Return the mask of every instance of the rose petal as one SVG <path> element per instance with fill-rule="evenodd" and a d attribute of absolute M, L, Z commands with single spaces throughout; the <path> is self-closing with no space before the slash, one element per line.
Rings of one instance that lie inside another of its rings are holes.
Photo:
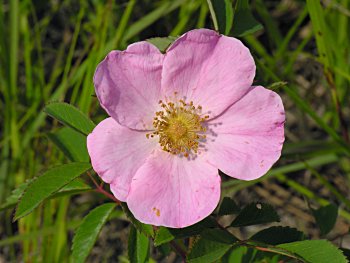
<path fill-rule="evenodd" d="M 130 128 L 144 130 L 152 128 L 152 120 L 158 104 L 161 81 L 162 63 L 164 57 L 156 47 L 146 42 L 139 42 L 128 46 L 126 51 L 112 51 L 107 56 L 97 67 L 94 77 L 94 82 L 96 93 L 101 104 L 108 114 L 121 124 Z"/>
<path fill-rule="evenodd" d="M 156 140 L 151 140 L 147 139 L 144 132 L 131 130 L 119 124 L 112 118 L 107 118 L 97 125 L 97 126 L 87 138 L 87 146 L 93 168 L 102 179 L 104 182 L 111 184 L 111 189 L 114 195 L 121 201 L 125 201 L 128 193 L 131 181 L 138 168 L 145 163 L 146 159 L 154 149 L 157 143 Z"/>
<path fill-rule="evenodd" d="M 218 118 L 209 122 L 209 133 L 206 144 L 206 158 L 227 175 L 243 180 L 251 180 L 256 179 L 265 174 L 280 157 L 284 139 L 284 128 L 285 114 L 281 98 L 274 92 L 259 86 L 255 87 L 239 101 L 233 105 Z"/>
<path fill-rule="evenodd" d="M 201 220 L 210 214 L 218 204 L 220 196 L 220 177 L 216 168 L 199 158 L 192 160 L 175 156 L 163 151 L 156 151 L 153 155 L 137 172 L 132 181 L 130 192 L 127 199 L 127 203 L 131 211 L 138 220 L 145 223 L 155 225 L 159 225 L 176 228 L 182 228 L 193 224 Z"/>
<path fill-rule="evenodd" d="M 192 100 L 195 105 L 201 105 L 206 113 L 212 118 L 220 114 L 228 107 L 241 98 L 249 89 L 252 84 L 255 73 L 255 63 L 248 49 L 237 39 L 220 35 L 213 30 L 203 29 L 196 29 L 188 32 L 174 42 L 172 46 L 168 49 L 164 61 L 162 85 L 163 96 L 172 96 L 175 91 L 180 95 L 185 97 L 188 102 Z"/>

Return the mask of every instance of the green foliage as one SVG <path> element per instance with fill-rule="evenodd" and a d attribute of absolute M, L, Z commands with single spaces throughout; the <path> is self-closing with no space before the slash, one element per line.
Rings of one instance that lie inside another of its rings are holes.
<path fill-rule="evenodd" d="M 66 185 L 61 189 L 50 197 L 50 199 L 55 199 L 53 198 L 64 196 L 82 193 L 87 191 L 91 190 L 91 187 L 84 182 L 81 178 L 77 178 L 75 179 Z"/>
<path fill-rule="evenodd" d="M 304 241 L 300 241 L 284 244 L 277 246 L 284 249 L 297 255 L 302 257 L 306 262 L 317 263 L 330 263 L 328 262 L 337 263 L 346 263 L 347 261 L 342 252 L 327 240 L 308 240 Z"/>
<path fill-rule="evenodd" d="M 124 36 L 124 40 L 126 41 L 135 36 L 141 31 L 151 25 L 160 18 L 167 15 L 167 14 L 176 9 L 182 4 L 186 1 L 184 0 L 176 0 L 172 1 L 165 1 L 161 4 L 155 9 L 151 12 L 143 17 L 133 24 L 127 29 L 125 34 Z"/>
<path fill-rule="evenodd" d="M 257 252 L 252 249 L 248 249 L 247 247 L 241 246 L 235 246 L 228 251 L 221 260 L 222 263 L 232 263 L 230 262 L 249 263 L 254 261 L 252 260 L 255 254 L 251 253 L 252 251 Z"/>
<path fill-rule="evenodd" d="M 83 135 L 87 135 L 94 129 L 95 125 L 89 118 L 76 108 L 70 104 L 64 103 L 51 103 L 46 106 L 44 110 L 47 114 L 56 119 L 65 125 L 70 127 L 83 134 Z"/>
<path fill-rule="evenodd" d="M 143 263 L 148 262 L 149 258 L 150 243 L 149 238 L 139 231 L 133 226 L 131 224 L 128 242 L 128 254 L 130 262 L 141 263 Z"/>
<path fill-rule="evenodd" d="M 125 214 L 131 222 L 135 227 L 138 230 L 150 238 L 153 238 L 155 234 L 152 226 L 142 223 L 139 221 L 135 219 L 135 218 L 129 209 L 126 203 L 121 203 L 121 206 Z"/>
<path fill-rule="evenodd" d="M 323 206 L 316 210 L 312 209 L 312 212 L 315 218 L 316 222 L 320 229 L 321 233 L 321 235 L 325 235 L 329 233 L 333 228 L 336 222 L 338 215 L 338 207 L 332 204 L 328 204 L 330 205 Z"/>
<path fill-rule="evenodd" d="M 64 127 L 56 131 L 48 134 L 48 136 L 53 143 L 61 150 L 70 161 L 81 162 L 89 162 L 89 156 L 87 150 L 86 141 L 86 137 L 80 133 L 68 127 Z"/>
<path fill-rule="evenodd" d="M 327 68 L 331 65 L 332 62 L 330 49 L 329 44 L 328 38 L 324 37 L 328 35 L 325 18 L 324 11 L 320 1 L 306 0 L 308 1 L 306 1 L 309 13 L 313 24 L 313 28 L 315 35 L 318 50 L 319 54 L 321 60 Z"/>
<path fill-rule="evenodd" d="M 72 261 L 76 263 L 83 263 L 88 256 L 92 248 L 95 243 L 100 232 L 103 226 L 106 222 L 109 216 L 113 210 L 117 205 L 114 203 L 108 203 L 99 206 L 89 212 L 89 214 L 85 217 L 75 233 L 73 240 L 72 251 Z"/>
<path fill-rule="evenodd" d="M 261 242 L 267 244 L 276 245 L 280 244 L 287 243 L 304 240 L 305 238 L 305 234 L 300 231 L 294 228 L 278 226 L 274 226 L 260 231 L 253 235 L 250 239 L 251 240 Z"/>
<path fill-rule="evenodd" d="M 276 212 L 271 205 L 263 203 L 251 203 L 242 209 L 242 210 L 233 221 L 231 224 L 232 227 L 239 227 L 260 224 L 275 222 L 279 222 L 281 220 L 280 219 Z"/>
<path fill-rule="evenodd" d="M 218 31 L 223 34 L 228 35 L 230 32 L 232 26 L 233 18 L 233 12 L 232 1 L 230 0 L 221 0 L 217 1 L 208 1 L 209 5 L 212 5 L 213 10 L 212 14 L 213 20 L 214 18 L 217 20 L 216 24 L 217 22 Z"/>
<path fill-rule="evenodd" d="M 217 227 L 217 223 L 210 217 L 208 217 L 203 220 L 191 226 L 180 229 L 161 227 L 156 231 L 154 242 L 155 246 L 158 246 L 171 241 L 175 239 L 180 239 L 187 238 L 201 234 L 205 229 Z"/>
<path fill-rule="evenodd" d="M 188 255 L 187 259 L 189 263 L 211 262 L 215 261 L 219 259 L 232 247 L 234 243 L 237 239 L 227 231 L 219 229 L 211 229 L 203 231 L 200 239 L 196 242 Z"/>
<path fill-rule="evenodd" d="M 66 185 L 57 192 L 51 195 L 49 198 L 52 199 L 57 197 L 69 195 L 81 193 L 91 189 L 92 188 L 78 178 L 77 178 Z M 11 208 L 15 207 L 18 202 L 19 202 L 21 197 L 30 183 L 36 179 L 34 178 L 29 180 L 28 180 L 19 186 L 19 187 L 12 191 L 11 195 L 7 197 L 6 201 L 0 207 L 0 211 Z"/>
<path fill-rule="evenodd" d="M 171 36 L 167 37 L 158 37 L 147 39 L 147 43 L 148 42 L 154 45 L 163 53 L 165 53 L 167 49 L 177 38 L 178 37 L 174 37 Z"/>
<path fill-rule="evenodd" d="M 234 200 L 228 197 L 224 197 L 219 208 L 218 215 L 222 216 L 223 215 L 227 215 L 236 214 L 240 212 L 240 209 L 237 205 Z"/>
<path fill-rule="evenodd" d="M 33 180 L 26 188 L 18 204 L 15 215 L 14 220 L 16 220 L 28 214 L 35 208 L 43 201 L 62 188 L 70 182 L 91 168 L 91 165 L 88 163 L 71 163 L 55 167 L 47 171 L 40 176 Z"/>
<path fill-rule="evenodd" d="M 241 37 L 246 35 L 251 34 L 263 28 L 261 24 L 260 23 L 256 21 L 251 12 L 249 5 L 249 0 L 237 0 L 235 8 L 233 22 L 232 31 L 232 35 Z"/>
<path fill-rule="evenodd" d="M 3 210 L 13 207 L 17 204 L 24 191 L 27 187 L 34 179 L 29 179 L 12 191 L 11 195 L 8 196 L 5 201 L 0 207 L 0 211 Z"/>

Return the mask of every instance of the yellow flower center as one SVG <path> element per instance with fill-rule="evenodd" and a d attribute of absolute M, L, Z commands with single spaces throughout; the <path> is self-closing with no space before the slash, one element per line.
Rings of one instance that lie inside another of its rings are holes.
<path fill-rule="evenodd" d="M 159 142 L 163 150 L 173 154 L 182 154 L 187 158 L 191 152 L 197 153 L 200 145 L 200 140 L 204 140 L 206 137 L 205 133 L 206 129 L 204 123 L 209 117 L 208 115 L 202 116 L 202 107 L 200 106 L 195 107 L 192 101 L 188 103 L 181 99 L 175 102 L 177 103 L 159 101 L 162 110 L 156 112 L 156 116 L 154 118 L 153 124 L 155 131 L 146 135 L 147 138 L 152 138 L 155 136 L 159 136 Z"/>

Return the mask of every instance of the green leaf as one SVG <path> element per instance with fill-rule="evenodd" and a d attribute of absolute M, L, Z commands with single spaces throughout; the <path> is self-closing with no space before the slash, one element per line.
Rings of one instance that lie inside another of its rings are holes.
<path fill-rule="evenodd" d="M 212 6 L 214 10 L 218 26 L 218 31 L 222 34 L 228 35 L 232 27 L 233 17 L 233 13 L 232 0 L 216 0 L 214 1 L 210 1 L 212 2 Z"/>
<path fill-rule="evenodd" d="M 342 248 L 340 248 L 343 253 L 347 259 L 349 262 L 350 260 L 350 249 Z"/>
<path fill-rule="evenodd" d="M 28 214 L 35 208 L 43 201 L 58 191 L 70 182 L 91 168 L 90 163 L 71 163 L 55 167 L 45 172 L 40 176 L 34 179 L 32 183 L 28 185 L 28 186 L 23 194 L 19 203 L 17 207 L 15 216 L 14 221 Z"/>
<path fill-rule="evenodd" d="M 72 262 L 76 263 L 85 262 L 85 260 L 88 256 L 92 248 L 95 243 L 100 232 L 103 226 L 106 222 L 109 216 L 117 204 L 113 203 L 108 203 L 99 206 L 90 211 L 88 215 L 83 219 L 83 221 L 76 231 L 73 239 L 72 252 Z"/>
<path fill-rule="evenodd" d="M 279 222 L 281 220 L 280 219 L 276 212 L 271 205 L 270 205 L 263 203 L 252 203 L 244 207 L 244 208 L 233 221 L 231 224 L 232 227 L 239 227 L 260 224 L 275 222 Z"/>
<path fill-rule="evenodd" d="M 86 191 L 91 190 L 91 187 L 84 182 L 84 181 L 79 178 L 76 178 L 76 179 L 72 181 L 65 186 L 60 190 L 51 196 L 50 195 L 50 199 L 62 196 L 71 195 L 81 193 Z"/>
<path fill-rule="evenodd" d="M 126 203 L 121 203 L 121 206 L 124 212 L 127 217 L 136 228 L 137 229 L 148 237 L 153 238 L 154 238 L 154 234 L 153 227 L 150 225 L 144 224 L 137 220 L 133 215 L 129 209 Z"/>
<path fill-rule="evenodd" d="M 326 68 L 326 69 L 332 65 L 333 61 L 332 52 L 330 48 L 330 43 L 328 38 L 329 34 L 327 28 L 327 22 L 325 18 L 325 14 L 324 9 L 320 1 L 307 0 L 306 2 L 310 17 L 312 24 L 313 30 L 315 34 L 317 47 L 320 59 Z"/>
<path fill-rule="evenodd" d="M 227 215 L 236 214 L 240 212 L 240 208 L 237 205 L 234 200 L 228 197 L 224 197 L 224 198 L 220 206 L 218 213 L 218 215 Z"/>
<path fill-rule="evenodd" d="M 18 202 L 19 200 L 26 188 L 34 179 L 29 179 L 20 185 L 15 189 L 12 192 L 6 199 L 4 203 L 0 206 L 0 211 L 10 208 L 14 207 Z"/>
<path fill-rule="evenodd" d="M 147 39 L 146 41 L 152 44 L 158 48 L 162 53 L 165 53 L 167 49 L 177 38 L 177 37 L 170 36 L 168 37 L 158 37 Z"/>
<path fill-rule="evenodd" d="M 268 86 L 268 89 L 273 90 L 277 90 L 281 88 L 286 86 L 288 83 L 284 81 L 277 81 L 279 82 L 275 82 Z"/>
<path fill-rule="evenodd" d="M 191 263 L 211 262 L 215 261 L 219 259 L 233 246 L 237 239 L 227 231 L 220 229 L 211 229 L 203 231 L 200 239 L 194 244 L 190 252 L 187 257 L 188 262 Z"/>
<path fill-rule="evenodd" d="M 263 230 L 253 235 L 250 239 L 256 241 L 272 245 L 276 245 L 280 244 L 293 242 L 297 241 L 301 241 L 305 239 L 305 237 L 304 233 L 294 228 L 278 226 L 274 226 Z"/>
<path fill-rule="evenodd" d="M 157 230 L 155 236 L 154 243 L 155 247 L 171 241 L 175 239 L 180 239 L 187 238 L 193 236 L 198 235 L 204 230 L 210 228 L 216 227 L 217 225 L 213 219 L 211 218 L 206 218 L 194 225 L 180 229 L 161 227 Z"/>
<path fill-rule="evenodd" d="M 130 230 L 128 242 L 128 254 L 130 262 L 141 263 L 148 262 L 149 256 L 150 245 L 149 238 L 139 231 L 132 225 L 130 225 Z"/>
<path fill-rule="evenodd" d="M 61 150 L 70 161 L 79 162 L 89 162 L 89 156 L 87 151 L 86 140 L 86 136 L 68 127 L 64 127 L 56 131 L 48 134 L 49 139 Z"/>
<path fill-rule="evenodd" d="M 163 227 L 162 226 L 156 231 L 155 236 L 154 244 L 155 246 L 159 246 L 161 245 L 169 242 L 175 239 L 175 235 L 173 234 L 169 228 Z"/>
<path fill-rule="evenodd" d="M 94 129 L 95 125 L 88 117 L 72 105 L 65 103 L 61 103 L 57 102 L 55 103 L 51 103 L 46 106 L 44 110 L 47 114 L 61 122 L 63 124 L 70 127 L 83 134 L 88 135 Z"/>
<path fill-rule="evenodd" d="M 336 222 L 338 215 L 338 207 L 332 204 L 328 204 L 330 205 L 323 206 L 316 210 L 312 209 L 312 212 L 315 218 L 317 224 L 320 229 L 321 233 L 321 235 L 325 235 L 329 233 L 333 228 Z"/>
<path fill-rule="evenodd" d="M 50 199 L 62 196 L 70 195 L 79 193 L 84 192 L 91 189 L 91 187 L 78 178 L 68 184 L 56 193 L 49 197 Z M 11 208 L 15 207 L 18 202 L 19 202 L 20 198 L 27 187 L 34 179 L 30 179 L 12 191 L 11 195 L 7 198 L 4 204 L 0 206 L 0 211 Z"/>
<path fill-rule="evenodd" d="M 257 253 L 256 254 L 257 251 L 251 248 L 247 249 L 249 248 L 242 246 L 236 246 L 232 248 L 231 247 L 230 251 L 225 254 L 220 260 L 221 263 L 245 263 L 249 263 L 256 262 L 254 259 Z M 272 262 L 266 261 L 267 262 L 271 263 Z"/>
<path fill-rule="evenodd" d="M 233 36 L 239 36 L 241 37 L 255 32 L 262 29 L 264 27 L 258 22 L 257 22 L 253 16 L 249 7 L 249 0 L 237 0 L 234 14 L 233 23 L 233 28 L 232 32 Z"/>
<path fill-rule="evenodd" d="M 337 263 L 346 263 L 347 261 L 342 252 L 331 243 L 326 240 L 308 240 L 304 241 L 300 241 L 278 245 L 279 248 L 282 248 L 299 256 L 306 260 L 307 262 L 314 263 L 330 263 L 328 262 Z"/>

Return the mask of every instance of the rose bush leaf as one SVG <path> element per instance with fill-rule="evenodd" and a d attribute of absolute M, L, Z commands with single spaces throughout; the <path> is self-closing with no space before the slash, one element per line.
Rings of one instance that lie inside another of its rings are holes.
<path fill-rule="evenodd" d="M 231 32 L 233 36 L 239 36 L 241 37 L 255 32 L 262 29 L 263 27 L 260 23 L 256 21 L 251 12 L 249 5 L 249 0 L 237 0 L 234 13 L 233 23 L 233 27 Z"/>
<path fill-rule="evenodd" d="M 202 232 L 200 239 L 194 244 L 190 252 L 187 257 L 188 262 L 191 263 L 209 262 L 213 262 L 221 258 L 234 244 L 238 240 L 232 235 L 227 231 L 220 229 L 209 229 Z"/>
<path fill-rule="evenodd" d="M 260 224 L 275 222 L 279 222 L 280 220 L 279 216 L 278 215 L 272 206 L 264 203 L 252 203 L 245 206 L 242 210 L 238 215 L 233 221 L 231 224 L 232 227 L 239 227 Z"/>
<path fill-rule="evenodd" d="M 117 204 L 113 203 L 108 203 L 99 206 L 90 211 L 88 215 L 84 218 L 81 224 L 76 231 L 73 239 L 72 252 L 72 262 L 79 263 L 83 263 L 88 256 L 92 248 L 95 243 L 100 232 L 103 226 L 106 222 L 109 216 Z"/>
<path fill-rule="evenodd" d="M 70 104 L 66 103 L 54 102 L 56 103 L 51 103 L 46 106 L 44 110 L 48 115 L 56 119 L 66 126 L 70 127 L 83 134 L 87 135 L 94 129 L 95 125 L 86 115 L 76 108 Z"/>
<path fill-rule="evenodd" d="M 141 263 L 143 263 L 148 262 L 149 257 L 150 243 L 149 238 L 139 231 L 132 225 L 130 225 L 130 229 L 128 241 L 128 254 L 130 262 Z"/>
<path fill-rule="evenodd" d="M 224 197 L 219 208 L 218 215 L 222 216 L 223 215 L 227 215 L 236 214 L 240 212 L 240 209 L 233 199 L 228 197 Z"/>
<path fill-rule="evenodd" d="M 165 53 L 167 49 L 177 38 L 178 37 L 169 36 L 167 37 L 158 37 L 147 39 L 146 41 L 152 44 L 158 48 L 162 53 Z"/>
<path fill-rule="evenodd" d="M 52 199 L 58 197 L 69 195 L 79 194 L 80 193 L 93 189 L 80 178 L 77 178 L 75 179 L 66 185 L 61 189 L 57 192 L 53 194 L 53 195 L 48 198 Z"/>
<path fill-rule="evenodd" d="M 161 245 L 175 239 L 187 238 L 193 236 L 198 235 L 203 231 L 206 229 L 215 227 L 217 225 L 213 219 L 209 217 L 191 226 L 179 229 L 173 228 L 160 227 L 156 232 L 154 241 L 154 245 L 157 246 Z"/>
<path fill-rule="evenodd" d="M 338 215 L 338 207 L 332 204 L 328 204 L 330 205 L 323 206 L 316 210 L 312 209 L 312 212 L 315 218 L 317 224 L 320 229 L 321 235 L 325 235 L 329 233 L 333 228 L 336 222 Z"/>
<path fill-rule="evenodd" d="M 272 261 L 268 260 L 262 261 L 257 261 L 256 257 L 259 253 L 259 251 L 255 249 L 246 247 L 244 246 L 235 246 L 229 250 L 220 260 L 221 263 L 227 263 L 238 262 L 242 263 L 261 262 L 273 262 L 277 263 L 279 261 Z M 274 255 L 275 257 L 277 256 L 278 257 L 280 255 Z M 266 252 L 265 255 L 267 255 Z"/>
<path fill-rule="evenodd" d="M 28 180 L 21 184 L 15 189 L 11 192 L 11 194 L 7 197 L 5 201 L 0 207 L 0 211 L 10 208 L 14 207 L 18 202 L 23 193 L 27 187 L 34 179 L 28 179 Z"/>
<path fill-rule="evenodd" d="M 48 134 L 49 139 L 61 150 L 70 161 L 79 162 L 89 162 L 89 156 L 87 151 L 86 140 L 86 136 L 75 130 L 68 127 L 64 127 L 56 131 Z"/>
<path fill-rule="evenodd" d="M 274 226 L 266 229 L 264 229 L 253 235 L 250 239 L 256 241 L 272 245 L 276 245 L 280 244 L 293 242 L 297 241 L 301 241 L 305 239 L 305 237 L 304 233 L 294 228 L 278 226 Z"/>
<path fill-rule="evenodd" d="M 232 27 L 233 19 L 233 12 L 232 1 L 230 0 L 217 0 L 215 1 L 211 1 L 214 10 L 218 25 L 219 31 L 222 34 L 229 35 L 229 33 Z"/>
<path fill-rule="evenodd" d="M 337 263 L 346 263 L 347 261 L 341 250 L 340 250 L 327 240 L 307 240 L 305 241 L 300 241 L 289 243 L 278 245 L 277 247 L 284 249 L 297 255 L 301 257 L 307 261 L 305 262 L 316 263 L 330 263 L 328 262 Z"/>
<path fill-rule="evenodd" d="M 14 220 L 16 220 L 28 214 L 35 208 L 43 201 L 58 191 L 70 182 L 91 168 L 91 163 L 70 163 L 65 165 L 57 166 L 48 170 L 38 177 L 33 180 L 27 187 L 22 195 L 17 207 Z"/>
<path fill-rule="evenodd" d="M 142 223 L 136 219 L 129 209 L 126 203 L 121 203 L 121 206 L 124 212 L 127 217 L 136 228 L 148 237 L 153 238 L 155 233 L 154 232 L 153 227 L 150 225 L 149 225 Z"/>
<path fill-rule="evenodd" d="M 56 198 L 56 197 L 68 195 L 80 193 L 91 189 L 91 187 L 78 178 L 69 183 L 68 183 L 68 184 L 56 193 L 49 197 L 50 198 Z M 12 191 L 11 195 L 7 197 L 7 198 L 4 203 L 0 207 L 0 211 L 11 208 L 15 207 L 15 205 L 19 202 L 20 198 L 27 187 L 34 179 L 30 179 L 25 182 Z"/>

